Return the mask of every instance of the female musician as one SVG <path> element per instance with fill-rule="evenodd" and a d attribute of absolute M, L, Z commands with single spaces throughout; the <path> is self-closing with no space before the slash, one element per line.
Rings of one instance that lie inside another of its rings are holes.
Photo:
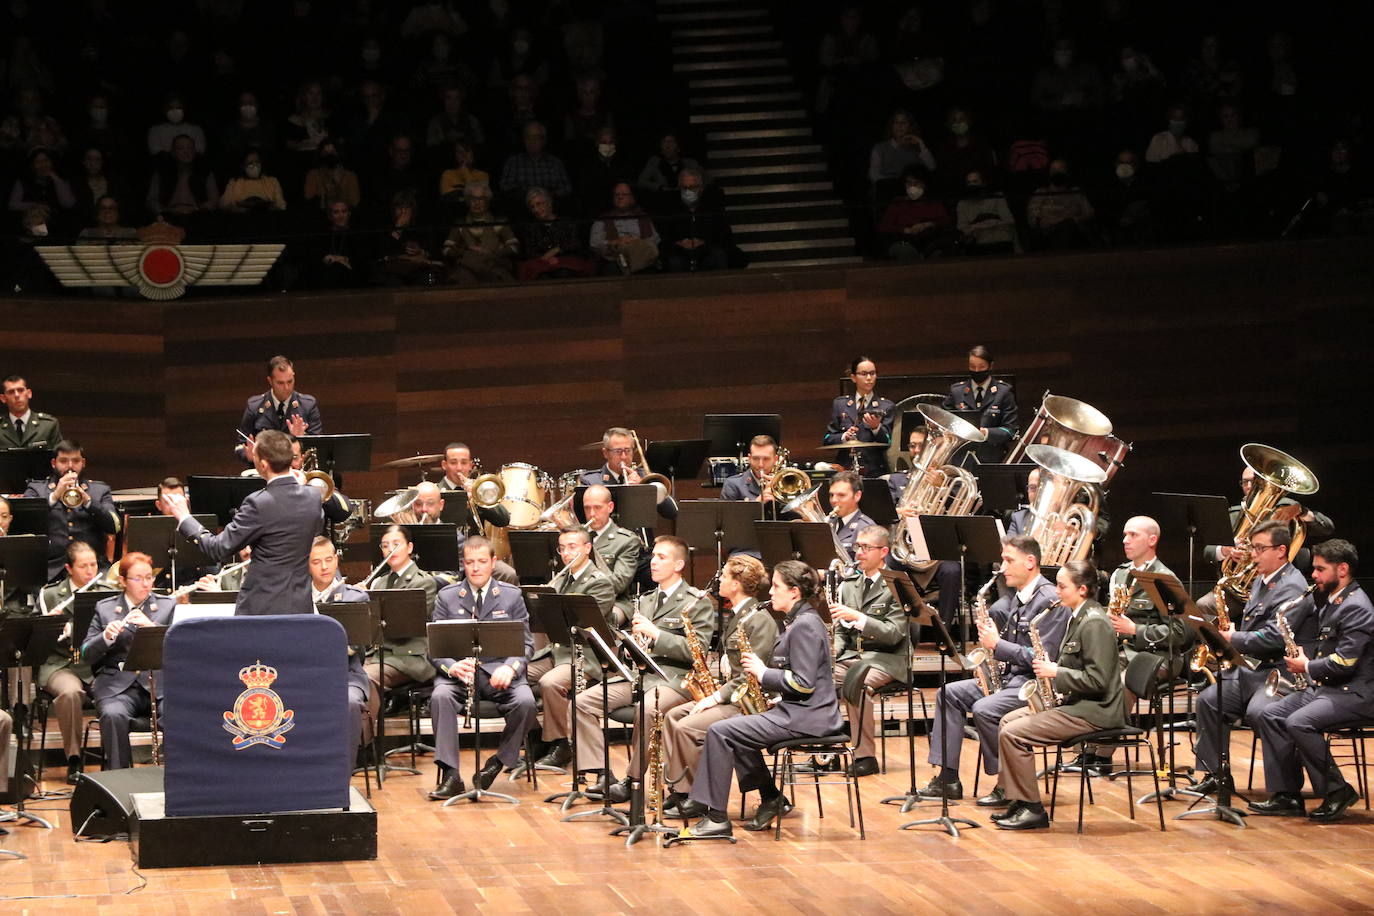
<path fill-rule="evenodd" d="M 946 410 L 975 411 L 980 415 L 975 424 L 988 438 L 976 448 L 976 457 L 984 464 L 1001 462 L 1018 431 L 1017 406 L 1014 391 L 1010 383 L 992 375 L 993 357 L 989 349 L 982 345 L 977 345 L 968 350 L 968 378 L 951 386 L 943 405 Z"/>
<path fill-rule="evenodd" d="M 893 402 L 874 393 L 877 377 L 876 364 L 868 356 L 858 356 L 850 364 L 847 371 L 855 387 L 854 395 L 836 397 L 832 404 L 832 416 L 823 438 L 823 444 L 833 445 L 851 441 L 890 443 L 893 425 Z M 857 456 L 858 469 L 863 477 L 876 476 L 887 471 L 886 448 L 865 448 L 836 452 L 836 462 L 849 465 L 852 454 Z"/>
<path fill-rule="evenodd" d="M 704 753 L 689 797 L 707 811 L 683 836 L 688 839 L 730 836 L 733 828 L 726 813 L 732 773 L 738 771 L 740 791 L 759 790 L 762 800 L 745 829 L 766 830 L 774 818 L 784 816 L 791 807 L 769 775 L 761 750 L 777 742 L 798 737 L 835 735 L 843 728 L 834 686 L 828 632 L 812 602 L 816 600 L 820 588 L 817 572 L 799 560 L 781 562 L 774 571 L 770 593 L 773 609 L 785 612 L 784 630 L 772 650 L 769 663 L 751 653 L 741 653 L 740 666 L 758 679 L 764 691 L 781 693 L 781 702 L 761 714 L 738 716 L 712 724 L 707 731 Z"/>

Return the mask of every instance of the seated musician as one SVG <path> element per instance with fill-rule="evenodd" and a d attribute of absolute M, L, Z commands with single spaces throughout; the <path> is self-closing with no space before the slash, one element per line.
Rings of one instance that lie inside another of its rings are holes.
<path fill-rule="evenodd" d="M 444 492 L 462 490 L 466 493 L 473 511 L 482 522 L 495 528 L 506 528 L 510 523 L 509 509 L 499 503 L 491 507 L 482 507 L 471 503 L 476 466 L 468 446 L 460 442 L 451 442 L 446 446 L 441 464 L 445 475 L 438 483 L 439 489 Z M 519 576 L 510 564 L 498 557 L 494 574 L 498 580 L 519 586 Z M 470 511 L 469 517 L 458 524 L 458 542 L 460 557 L 466 537 L 483 533 L 472 519 Z"/>
<path fill-rule="evenodd" d="M 910 467 L 915 467 L 925 446 L 929 431 L 924 425 L 919 425 L 911 429 L 908 435 L 907 446 L 907 456 L 910 462 Z M 887 475 L 887 480 L 894 505 L 899 504 L 903 494 L 910 480 L 910 470 L 899 470 Z"/>
<path fill-rule="evenodd" d="M 487 758 L 473 780 L 483 790 L 489 788 L 502 769 L 517 766 L 524 738 L 536 722 L 537 708 L 525 676 L 526 660 L 532 648 L 527 609 L 520 588 L 493 580 L 494 557 L 490 541 L 474 535 L 465 542 L 463 558 L 465 581 L 442 588 L 435 603 L 434 620 L 518 621 L 524 625 L 524 650 L 517 656 L 454 659 L 446 657 L 430 658 L 436 677 L 430 705 L 441 784 L 428 796 L 433 800 L 446 800 L 466 791 L 459 769 L 458 719 L 468 700 L 470 691 L 477 690 L 474 699 L 495 702 L 505 721 L 496 754 Z"/>
<path fill-rule="evenodd" d="M 133 766 L 129 734 L 132 719 L 150 714 L 149 672 L 127 671 L 122 667 L 139 626 L 170 625 L 175 605 L 174 599 L 152 594 L 153 576 L 151 558 L 144 553 L 130 552 L 119 563 L 119 584 L 123 594 L 101 600 L 95 607 L 95 613 L 82 645 L 82 661 L 91 666 L 93 673 L 92 691 L 98 713 L 104 759 L 103 770 L 121 769 Z M 161 692 L 162 682 L 157 680 L 157 689 Z"/>
<path fill-rule="evenodd" d="M 693 627 L 705 653 L 714 631 L 715 610 L 708 596 L 682 579 L 688 557 L 687 543 L 674 536 L 657 537 L 649 566 L 656 588 L 637 600 L 631 623 L 631 633 L 669 678 L 666 682 L 653 673 L 644 677 L 645 710 L 651 717 L 655 711 L 667 714 L 672 708 L 693 699 L 684 679 L 693 666 L 693 656 L 685 633 L 684 618 Z M 577 769 L 583 773 L 604 770 L 604 738 L 599 719 L 617 708 L 628 706 L 632 700 L 632 684 L 615 680 L 604 687 L 608 695 L 603 699 L 602 689 L 589 691 L 585 699 L 579 696 L 577 715 Z M 630 775 L 617 783 L 612 773 L 606 772 L 595 791 L 606 790 L 610 802 L 622 803 L 630 798 L 631 780 L 643 777 L 644 763 L 639 756 L 638 730 L 642 725 L 637 716 L 631 741 Z"/>
<path fill-rule="evenodd" d="M 762 714 L 733 717 L 710 725 L 689 798 L 705 814 L 683 834 L 687 839 L 729 835 L 733 832 L 727 811 L 732 775 L 737 773 L 740 792 L 759 790 L 761 801 L 745 829 L 767 830 L 773 818 L 785 815 L 791 806 L 771 777 L 761 751 L 779 741 L 805 736 L 820 737 L 838 734 L 843 725 L 835 692 L 828 632 L 814 604 L 819 600 L 820 581 L 815 571 L 801 561 L 789 560 L 776 565 L 770 592 L 772 609 L 786 613 L 784 628 L 766 661 L 756 654 L 741 654 L 740 669 L 756 677 L 764 690 L 780 694 L 781 701 Z"/>
<path fill-rule="evenodd" d="M 67 762 L 67 782 L 72 785 L 83 768 L 81 754 L 82 706 L 93 678 L 90 666 L 82 661 L 73 661 L 71 645 L 75 637 L 71 634 L 74 592 L 80 589 L 95 592 L 108 591 L 113 587 L 98 579 L 99 567 L 95 552 L 85 542 L 75 541 L 68 545 L 65 578 L 41 590 L 38 601 L 39 613 L 45 615 L 63 614 L 68 621 L 64 638 L 40 667 L 35 682 L 52 697 Z"/>
<path fill-rule="evenodd" d="M 689 798 L 708 728 L 716 722 L 744 714 L 757 713 L 763 709 L 740 707 L 751 702 L 742 695 L 739 701 L 734 698 L 748 679 L 742 667 L 739 635 L 742 631 L 753 654 L 771 658 L 779 627 L 767 607 L 758 603 L 756 596 L 766 577 L 766 571 L 760 560 L 744 555 L 736 555 L 728 558 L 720 574 L 719 590 L 721 598 L 730 602 L 731 609 L 725 621 L 721 639 L 726 651 L 727 678 L 718 691 L 694 703 L 678 705 L 666 714 L 662 739 L 665 781 L 671 788 L 663 809 L 664 817 L 691 819 L 705 814 L 705 809 Z"/>
<path fill-rule="evenodd" d="M 770 485 L 777 466 L 778 449 L 776 441 L 769 435 L 757 435 L 750 440 L 748 452 L 748 469 L 725 480 L 722 486 L 720 499 L 735 501 L 758 501 L 766 504 L 774 501 Z M 771 517 L 771 513 L 766 511 L 765 515 Z"/>
<path fill-rule="evenodd" d="M 31 598 L 31 591 L 12 587 L 5 587 L 3 593 L 0 597 L 0 618 L 13 615 L 18 616 L 26 616 L 29 612 L 29 606 Z M 11 503 L 0 495 L 0 537 L 7 537 L 9 529 L 13 522 L 13 513 Z"/>
<path fill-rule="evenodd" d="M 1196 700 L 1197 735 L 1194 750 L 1197 768 L 1203 778 L 1193 789 L 1207 795 L 1216 793 L 1220 743 L 1230 740 L 1230 723 L 1241 716 L 1254 728 L 1262 711 L 1275 700 L 1265 695 L 1264 685 L 1270 671 L 1281 669 L 1284 646 L 1275 618 L 1275 609 L 1304 592 L 1305 580 L 1287 559 L 1292 534 L 1286 523 L 1269 519 L 1251 528 L 1251 558 L 1257 566 L 1248 601 L 1238 615 L 1233 608 L 1228 614 L 1230 627 L 1219 631 L 1242 654 L 1257 661 L 1254 669 L 1236 666 L 1217 673 L 1226 682 L 1220 694 L 1225 707 L 1218 706 L 1218 685 L 1212 684 L 1199 693 Z M 1302 602 L 1287 617 L 1300 643 L 1311 644 L 1316 638 L 1316 619 L 1311 602 Z M 1266 784 L 1273 793 L 1269 762 L 1265 761 Z"/>
<path fill-rule="evenodd" d="M 368 601 L 368 594 L 363 590 L 347 584 L 338 571 L 339 559 L 337 549 L 332 540 L 319 535 L 312 544 L 309 559 L 312 604 L 343 603 L 362 603 Z M 372 739 L 363 729 L 363 712 L 371 694 L 368 677 L 363 668 L 361 652 L 366 650 L 361 646 L 350 646 L 348 650 L 348 685 L 350 733 L 365 744 Z"/>
<path fill-rule="evenodd" d="M 380 698 L 385 692 L 408 684 L 428 682 L 434 674 L 428 659 L 426 636 L 420 635 L 408 638 L 383 640 L 382 652 L 371 650 L 364 668 L 373 688 L 369 704 L 375 716 L 380 708 Z M 432 620 L 439 583 L 435 578 L 419 568 L 413 559 L 413 544 L 404 525 L 390 525 L 381 537 L 380 547 L 386 560 L 386 570 L 371 583 L 372 589 L 422 589 L 425 594 L 427 609 Z"/>
<path fill-rule="evenodd" d="M 893 422 L 893 402 L 874 393 L 877 377 L 876 364 L 868 356 L 858 356 L 849 364 L 848 373 L 855 387 L 855 393 L 851 396 L 841 395 L 832 402 L 832 416 L 823 437 L 823 444 L 835 445 L 847 442 L 880 442 L 885 444 L 891 441 Z M 836 452 L 835 461 L 841 465 L 851 466 L 851 456 L 856 457 L 861 476 L 868 477 L 877 476 L 887 472 L 886 448 L 864 448 Z"/>
<path fill-rule="evenodd" d="M 873 520 L 861 511 L 860 502 L 862 497 L 863 479 L 855 471 L 847 470 L 838 473 L 829 481 L 828 492 L 831 504 L 830 523 L 835 530 L 838 541 L 848 554 L 852 563 L 854 559 L 854 545 L 859 533 L 874 524 Z"/>
<path fill-rule="evenodd" d="M 562 768 L 572 760 L 568 739 L 571 729 L 569 692 L 573 678 L 573 655 L 571 647 L 549 642 L 543 633 L 535 637 L 536 648 L 530 658 L 526 680 L 539 684 L 544 706 L 542 737 L 552 744 L 537 763 Z M 549 584 L 557 594 L 587 594 L 595 599 L 603 616 L 611 626 L 615 626 L 615 591 L 611 577 L 593 563 L 592 534 L 582 527 L 561 528 L 558 539 L 558 551 L 564 566 Z M 599 678 L 599 667 L 590 658 L 589 650 L 584 656 L 584 672 L 587 685 Z"/>
<path fill-rule="evenodd" d="M 830 608 L 835 625 L 833 643 L 835 684 L 844 702 L 854 746 L 854 776 L 866 776 L 878 773 L 875 745 L 872 693 L 895 680 L 905 684 L 910 678 L 910 645 L 906 615 L 901 605 L 893 597 L 881 574 L 889 552 L 890 533 L 881 526 L 870 523 L 859 532 L 853 546 L 858 574 L 842 582 L 839 589 L 839 605 Z M 835 485 L 832 481 L 832 504 Z"/>
<path fill-rule="evenodd" d="M 1270 518 L 1287 522 L 1300 521 L 1305 529 L 1305 539 L 1308 544 L 1319 543 L 1331 538 L 1334 533 L 1334 524 L 1328 516 L 1303 505 L 1288 495 L 1280 497 Z M 1232 531 L 1238 530 L 1239 523 L 1256 483 L 1256 472 L 1247 464 L 1242 470 L 1239 485 L 1242 496 L 1241 502 L 1228 508 Z M 1244 552 L 1243 545 L 1238 541 L 1229 545 L 1208 545 L 1202 550 L 1205 560 L 1218 564 Z M 1301 570 L 1309 568 L 1310 560 L 1309 551 L 1304 547 L 1291 560 Z M 1208 604 L 1206 610 L 1213 610 Z M 1199 607 L 1205 606 L 1199 601 Z"/>
<path fill-rule="evenodd" d="M 247 572 L 247 564 L 251 561 L 252 547 L 246 544 L 237 554 L 237 562 L 223 565 L 219 572 L 203 575 L 197 581 L 198 590 L 207 591 L 215 591 L 236 592 L 240 589 Z"/>
<path fill-rule="evenodd" d="M 119 520 L 109 486 L 101 481 L 91 480 L 85 477 L 86 458 L 82 444 L 70 439 L 64 439 L 56 443 L 51 463 L 53 471 L 47 479 L 29 481 L 24 496 L 43 499 L 49 504 L 48 553 L 48 580 L 52 581 L 59 577 L 65 562 L 67 545 L 74 540 L 89 544 L 104 565 L 106 539 L 119 532 Z M 74 506 L 67 505 L 67 498 L 73 502 Z"/>
<path fill-rule="evenodd" d="M 1032 660 L 1032 671 L 1053 696 L 1050 707 L 1036 713 L 1031 706 L 1015 710 L 1003 717 L 998 742 L 1002 766 L 998 784 L 1011 804 L 1005 813 L 992 815 L 992 822 L 1001 829 L 1020 830 L 1048 828 L 1050 819 L 1041 802 L 1036 771 L 1036 748 L 1102 729 L 1121 727 L 1126 723 L 1124 692 L 1117 654 L 1116 637 L 1101 606 L 1088 595 L 1098 587 L 1098 573 L 1089 560 L 1069 560 L 1057 573 L 1057 590 L 1062 608 L 1048 613 L 1067 616 L 1067 623 L 1052 628 L 1042 621 L 1031 625 L 1044 628 L 1040 636 L 1047 657 Z M 1065 633 L 1056 660 L 1049 660 L 1051 629 Z"/>
<path fill-rule="evenodd" d="M 966 717 L 971 712 L 982 753 L 984 772 L 993 777 L 999 775 L 998 730 L 1005 714 L 1026 705 L 1019 697 L 1019 688 L 1033 676 L 1030 624 L 1057 600 L 1056 588 L 1041 572 L 1039 543 L 1026 535 L 1014 535 L 1002 539 L 1001 570 L 1011 591 L 988 607 L 988 621 L 978 621 L 978 643 L 989 656 L 1002 685 L 998 689 L 986 667 L 980 677 L 950 682 L 937 693 L 935 720 L 930 738 L 929 762 L 940 769 L 920 792 L 921 797 L 963 799 L 959 769 Z M 1039 621 L 1041 639 L 1051 660 L 1057 657 L 1067 617 L 1056 612 Z M 1002 807 L 1009 804 L 1001 784 L 976 801 L 982 807 Z"/>
<path fill-rule="evenodd" d="M 1370 643 L 1374 636 L 1374 604 L 1355 579 L 1358 556 L 1351 542 L 1334 538 L 1313 547 L 1313 582 L 1317 585 L 1319 636 L 1310 658 L 1304 648 L 1284 659 L 1286 679 L 1306 678 L 1306 684 L 1269 706 L 1259 717 L 1257 729 L 1263 743 L 1266 781 L 1273 796 L 1266 802 L 1250 803 L 1252 813 L 1300 815 L 1304 810 L 1301 793 L 1304 768 L 1322 802 L 1307 815 L 1311 821 L 1326 823 L 1341 819 L 1360 794 L 1347 782 L 1332 757 L 1325 735 L 1334 729 L 1365 723 L 1374 717 L 1374 655 Z"/>
<path fill-rule="evenodd" d="M 611 427 L 604 432 L 602 440 L 602 451 L 605 462 L 601 468 L 582 475 L 580 484 L 586 486 L 597 485 L 638 485 L 649 469 L 636 467 L 634 439 L 629 429 L 618 427 Z M 677 503 L 671 495 L 666 493 L 657 504 L 658 516 L 672 520 L 677 514 Z"/>
<path fill-rule="evenodd" d="M 620 526 L 612 519 L 615 508 L 609 489 L 598 484 L 587 487 L 583 494 L 583 507 L 586 519 L 586 528 L 593 536 L 594 553 L 604 568 L 615 591 L 616 626 L 620 626 L 630 619 L 631 600 L 636 588 L 636 577 L 643 546 L 639 536 L 629 529 Z"/>
<path fill-rule="evenodd" d="M 429 525 L 442 523 L 442 517 L 444 502 L 441 487 L 434 482 L 424 481 L 415 486 L 416 495 L 410 509 L 415 518 L 414 524 Z M 498 558 L 495 562 L 495 574 L 498 580 L 519 586 L 519 579 L 516 569 Z M 457 541 L 461 557 L 462 547 L 468 536 L 480 534 L 469 519 L 466 523 L 457 525 Z M 445 571 L 441 574 L 450 580 L 462 578 L 462 569 L 454 571 Z M 509 524 L 509 512 L 503 507 L 497 507 Z"/>
<path fill-rule="evenodd" d="M 159 513 L 170 514 L 170 508 L 166 496 L 179 495 L 183 500 L 187 498 L 186 486 L 178 477 L 166 477 L 157 484 L 154 507 Z M 216 567 L 213 563 L 203 567 L 188 567 L 178 562 L 176 573 L 177 584 L 189 583 L 215 571 Z M 169 590 L 173 588 L 170 563 L 157 573 L 156 590 Z M 187 597 L 183 595 L 179 599 L 179 603 L 186 603 Z"/>
<path fill-rule="evenodd" d="M 978 345 L 968 350 L 969 379 L 952 384 L 943 405 L 946 410 L 977 411 L 981 415 L 975 424 L 988 438 L 976 448 L 975 455 L 980 462 L 987 464 L 1001 462 L 1018 431 L 1017 404 L 1012 386 L 1006 380 L 995 378 L 991 374 L 993 359 L 988 347 Z"/>
<path fill-rule="evenodd" d="M 1029 472 L 1026 485 L 1027 505 L 1016 509 L 1010 513 L 1006 521 L 1005 530 L 1007 535 L 1022 534 L 1029 534 L 1032 522 L 1030 506 L 1034 505 L 1038 492 L 1040 476 L 1040 470 L 1038 466 Z"/>

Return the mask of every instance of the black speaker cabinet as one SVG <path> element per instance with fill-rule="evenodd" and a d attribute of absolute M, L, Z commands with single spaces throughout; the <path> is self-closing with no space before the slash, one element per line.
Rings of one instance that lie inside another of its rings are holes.
<path fill-rule="evenodd" d="M 84 773 L 80 776 L 71 796 L 70 810 L 73 833 L 79 836 L 108 836 L 130 832 L 130 822 L 133 812 L 132 794 L 137 793 L 160 793 L 164 790 L 163 767 L 139 767 L 127 769 Z"/>

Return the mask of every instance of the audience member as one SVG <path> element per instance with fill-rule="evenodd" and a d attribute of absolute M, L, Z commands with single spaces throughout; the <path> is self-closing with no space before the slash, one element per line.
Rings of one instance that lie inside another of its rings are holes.
<path fill-rule="evenodd" d="M 918 166 L 908 166 L 903 177 L 906 193 L 888 203 L 879 222 L 878 231 L 888 257 L 902 261 L 939 256 L 952 250 L 957 237 L 953 230 L 954 224 L 948 209 L 943 202 L 926 197 L 926 181 Z"/>
<path fill-rule="evenodd" d="M 590 216 L 601 213 L 604 209 L 616 184 L 629 181 L 633 175 L 633 168 L 626 153 L 619 149 L 615 127 L 606 126 L 596 133 L 594 147 L 582 157 L 577 168 L 578 182 L 577 195 L 581 213 Z"/>
<path fill-rule="evenodd" d="M 928 173 L 936 169 L 936 159 L 920 135 L 919 129 L 905 109 L 898 109 L 890 115 L 887 125 L 887 138 L 873 145 L 869 159 L 868 178 L 874 199 L 887 199 L 901 190 L 902 177 L 906 169 L 913 164 L 920 164 Z"/>
<path fill-rule="evenodd" d="M 569 144 L 584 145 L 600 144 L 600 134 L 608 129 L 614 132 L 615 124 L 613 116 L 601 103 L 602 90 L 601 81 L 594 77 L 585 77 L 578 80 L 576 85 L 577 107 L 566 115 L 565 124 L 565 139 Z"/>
<path fill-rule="evenodd" d="M 306 282 L 314 288 L 343 289 L 366 285 L 369 258 L 364 241 L 352 228 L 352 208 L 347 201 L 335 198 L 325 201 L 324 209 L 327 222 L 327 230 L 315 239 L 306 263 Z"/>
<path fill-rule="evenodd" d="M 1147 176 L 1141 174 L 1139 160 L 1134 150 L 1124 149 L 1117 153 L 1111 175 L 1105 177 L 1092 195 L 1098 224 L 1105 238 L 1112 244 L 1122 246 L 1146 243 L 1153 239 L 1153 191 Z"/>
<path fill-rule="evenodd" d="M 655 265 L 658 261 L 660 237 L 647 212 L 637 205 L 631 185 L 624 180 L 615 184 L 612 191 L 612 208 L 591 224 L 589 246 L 600 255 L 605 263 L 601 272 L 638 273 Z"/>
<path fill-rule="evenodd" d="M 466 182 L 461 191 L 465 199 L 467 211 L 462 223 L 452 228 L 443 246 L 442 258 L 449 266 L 448 280 L 463 284 L 509 282 L 514 280 L 514 259 L 519 250 L 519 242 L 508 224 L 496 220 L 492 211 L 492 192 L 486 180 Z"/>
<path fill-rule="evenodd" d="M 198 153 L 192 136 L 184 134 L 178 136 L 172 141 L 171 152 L 160 156 L 150 182 L 145 201 L 147 209 L 152 215 L 173 216 L 184 216 L 216 208 L 219 197 L 219 189 L 214 175 L 204 157 Z"/>
<path fill-rule="evenodd" d="M 1067 162 L 1063 159 L 1051 160 L 1048 172 L 1048 184 L 1033 193 L 1027 205 L 1027 222 L 1034 247 L 1040 249 L 1078 248 L 1093 244 L 1095 239 L 1095 212 L 1088 198 L 1072 180 Z"/>
<path fill-rule="evenodd" d="M 990 147 L 972 129 L 972 118 L 967 110 L 956 107 L 949 110 L 945 123 L 949 135 L 940 145 L 935 160 L 939 166 L 939 171 L 945 176 L 947 185 L 957 187 L 970 172 L 976 171 L 984 175 L 991 174 L 996 167 L 995 157 Z"/>
<path fill-rule="evenodd" d="M 650 192 L 659 200 L 664 195 L 675 196 L 678 189 L 679 174 L 686 168 L 700 169 L 699 163 L 694 159 L 684 156 L 676 133 L 670 131 L 661 135 L 658 144 L 658 152 L 650 157 L 640 172 L 636 185 L 641 190 Z"/>
<path fill-rule="evenodd" d="M 357 207 L 361 199 L 357 174 L 345 167 L 334 139 L 324 138 L 319 144 L 316 154 L 315 167 L 306 173 L 304 184 L 304 198 L 307 203 L 318 201 L 318 207 L 329 209 L 329 201 L 340 201 L 346 203 L 350 210 Z"/>
<path fill-rule="evenodd" d="M 956 206 L 956 226 L 961 238 L 963 250 L 975 254 L 1021 252 L 1021 245 L 1015 221 L 1004 194 L 989 185 L 985 173 L 973 169 L 965 176 L 964 191 Z"/>
<path fill-rule="evenodd" d="M 547 131 L 541 122 L 531 122 L 525 126 L 523 133 L 524 151 L 510 155 L 503 165 L 499 188 L 501 193 L 514 197 L 524 195 L 532 188 L 541 188 L 559 198 L 568 197 L 572 191 L 571 182 L 563 162 L 557 157 L 547 152 Z"/>
<path fill-rule="evenodd" d="M 277 135 L 274 126 L 263 117 L 256 94 L 250 91 L 243 91 L 237 96 L 236 118 L 223 129 L 217 161 L 226 164 L 240 164 L 249 150 L 257 152 L 269 162 L 277 151 Z"/>
<path fill-rule="evenodd" d="M 172 152 L 174 141 L 178 138 L 184 136 L 191 138 L 196 156 L 203 156 L 207 150 L 205 133 L 199 125 L 187 120 L 187 108 L 180 93 L 172 93 L 166 97 L 164 106 L 165 120 L 149 128 L 147 134 L 147 152 L 155 157 L 160 154 Z"/>
<path fill-rule="evenodd" d="M 679 175 L 679 197 L 659 220 L 665 266 L 673 272 L 689 272 L 723 269 L 731 265 L 732 236 L 720 192 L 713 186 L 707 186 L 702 171 L 697 168 L 684 168 Z"/>
<path fill-rule="evenodd" d="M 546 189 L 533 187 L 526 191 L 525 202 L 532 220 L 519 224 L 521 247 L 527 259 L 518 264 L 519 278 L 523 281 L 550 278 L 588 276 L 595 272 L 595 265 L 587 256 L 580 240 L 576 224 L 570 220 L 559 219 L 555 212 L 553 198 Z"/>
<path fill-rule="evenodd" d="M 473 149 L 483 146 L 486 140 L 482 127 L 474 115 L 464 108 L 464 90 L 455 83 L 443 87 L 440 92 L 441 110 L 429 119 L 426 131 L 426 143 L 428 147 L 448 149 L 461 142 Z"/>
<path fill-rule="evenodd" d="M 82 229 L 78 236 L 78 244 L 111 244 L 138 241 L 138 232 L 134 229 L 120 224 L 120 203 L 114 196 L 102 196 L 94 203 L 95 225 Z"/>
<path fill-rule="evenodd" d="M 81 175 L 74 181 L 72 190 L 76 200 L 76 211 L 82 221 L 88 222 L 96 217 L 96 203 L 101 197 L 109 196 L 121 201 L 127 200 L 129 191 L 120 177 L 107 171 L 105 154 L 97 147 L 90 147 L 84 151 L 81 161 Z"/>
<path fill-rule="evenodd" d="M 377 259 L 374 265 L 374 281 L 382 285 L 415 284 L 431 285 L 437 281 L 442 264 L 431 259 L 425 243 L 424 235 L 417 227 L 417 201 L 413 195 L 403 191 L 396 194 L 391 203 L 391 226 L 380 238 L 377 249 Z"/>
<path fill-rule="evenodd" d="M 469 184 L 480 183 L 488 186 L 486 192 L 489 200 L 490 190 L 490 177 L 486 171 L 475 168 L 475 148 L 470 142 L 460 140 L 453 143 L 454 167 L 447 169 L 441 174 L 439 182 L 439 195 L 446 201 L 458 203 L 465 199 L 465 189 Z"/>
<path fill-rule="evenodd" d="M 1180 105 L 1170 106 L 1167 112 L 1167 129 L 1154 134 L 1145 153 L 1146 161 L 1153 164 L 1161 163 L 1175 156 L 1186 154 L 1196 154 L 1200 151 L 1198 144 L 1188 133 L 1188 115 L 1186 109 Z"/>
<path fill-rule="evenodd" d="M 231 212 L 252 212 L 268 210 L 283 210 L 287 207 L 278 178 L 264 174 L 261 154 L 255 150 L 251 150 L 243 157 L 240 175 L 230 179 L 220 200 L 220 207 Z"/>
<path fill-rule="evenodd" d="M 35 147 L 29 152 L 27 174 L 14 182 L 9 198 L 9 210 L 21 212 L 41 205 L 54 215 L 72 210 L 76 205 L 76 199 L 68 182 L 55 172 L 53 157 L 45 147 Z"/>

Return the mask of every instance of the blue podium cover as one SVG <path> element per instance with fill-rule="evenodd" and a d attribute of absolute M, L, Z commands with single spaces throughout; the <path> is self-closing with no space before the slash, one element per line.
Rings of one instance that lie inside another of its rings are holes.
<path fill-rule="evenodd" d="M 169 816 L 252 814 L 347 807 L 354 745 L 348 733 L 347 648 L 344 628 L 334 619 L 315 614 L 191 619 L 176 623 L 167 631 L 163 649 L 164 702 L 159 710 L 165 727 L 166 811 Z"/>

